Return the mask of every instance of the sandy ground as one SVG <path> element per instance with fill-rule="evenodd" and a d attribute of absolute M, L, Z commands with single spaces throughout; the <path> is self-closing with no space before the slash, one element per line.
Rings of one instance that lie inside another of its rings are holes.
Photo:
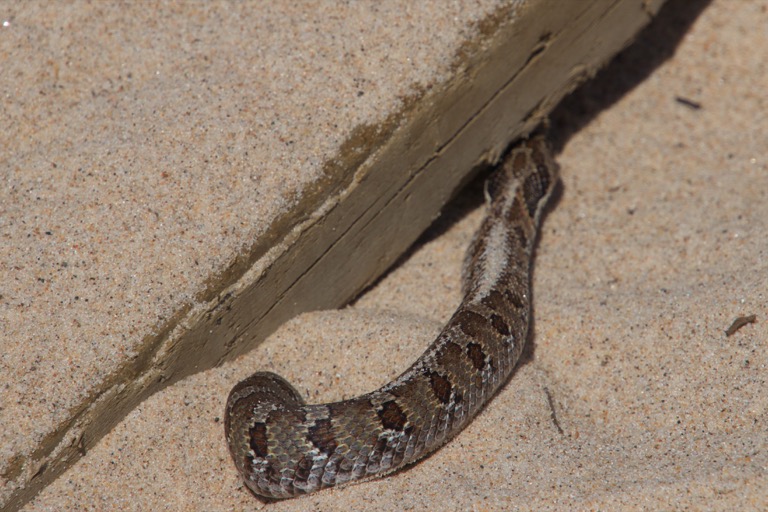
<path fill-rule="evenodd" d="M 427 460 L 391 477 L 268 506 L 273 510 L 422 510 L 663 509 L 756 510 L 768 508 L 768 451 L 766 447 L 768 346 L 768 116 L 768 70 L 768 12 L 761 1 L 718 0 L 707 7 L 684 36 L 674 55 L 633 87 L 622 88 L 623 78 L 633 84 L 639 61 L 654 56 L 659 32 L 646 33 L 640 45 L 555 116 L 555 136 L 561 139 L 562 193 L 544 223 L 535 266 L 535 332 L 525 359 L 510 382 L 464 433 Z M 190 377 L 145 401 L 70 470 L 28 505 L 24 510 L 251 510 L 263 506 L 240 484 L 223 440 L 222 405 L 230 387 L 254 370 L 272 370 L 286 377 L 312 401 L 339 399 L 371 389 L 398 374 L 428 344 L 459 301 L 459 268 L 465 247 L 480 219 L 480 188 L 476 183 L 447 209 L 444 216 L 394 270 L 346 310 L 304 314 L 285 325 L 257 349 L 229 365 Z M 735 318 L 755 314 L 757 320 L 728 337 L 725 332 Z"/>

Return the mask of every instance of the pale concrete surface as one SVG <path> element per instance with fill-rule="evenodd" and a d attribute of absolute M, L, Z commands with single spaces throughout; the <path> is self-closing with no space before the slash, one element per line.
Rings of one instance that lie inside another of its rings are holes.
<path fill-rule="evenodd" d="M 165 2 L 161 4 L 92 2 L 0 4 L 0 41 L 2 108 L 0 139 L 3 186 L 0 198 L 0 326 L 2 330 L 0 365 L 0 508 L 16 509 L 96 445 L 99 439 L 148 396 L 190 374 L 212 367 L 254 346 L 296 312 L 342 305 L 388 267 L 422 232 L 466 176 L 478 163 L 494 159 L 511 138 L 532 128 L 567 91 L 622 47 L 653 15 L 662 0 L 595 0 L 565 3 L 554 0 L 486 0 L 455 3 L 301 3 Z"/>
<path fill-rule="evenodd" d="M 268 506 L 273 510 L 609 510 L 761 510 L 768 507 L 768 453 L 766 445 L 768 352 L 768 136 L 768 102 L 764 86 L 768 81 L 768 15 L 762 2 L 719 0 L 707 7 L 684 36 L 673 57 L 605 110 L 600 87 L 589 89 L 580 107 L 595 118 L 569 138 L 559 157 L 564 183 L 562 196 L 546 219 L 535 265 L 535 335 L 527 359 L 503 391 L 465 432 L 434 456 L 392 477 Z M 146 400 L 77 464 L 24 510 L 247 510 L 261 507 L 238 480 L 223 439 L 223 399 L 232 385 L 256 369 L 277 371 L 315 402 L 345 397 L 373 388 L 397 374 L 426 346 L 458 302 L 460 261 L 481 213 L 466 206 L 478 204 L 478 186 L 446 211 L 446 218 L 404 262 L 350 307 L 340 311 L 306 314 L 285 325 L 260 347 L 231 364 L 193 376 Z M 727 338 L 724 333 L 735 317 L 754 313 L 758 319 Z M 633 73 L 640 63 L 629 59 L 610 70 L 616 82 Z M 577 115 L 574 110 L 556 115 L 556 128 L 570 131 Z M 630 55 L 651 55 L 663 32 L 644 36 L 645 51 Z M 699 110 L 682 104 L 676 97 L 699 103 Z M 686 2 L 673 2 L 672 20 Z M 667 17 L 665 27 L 671 31 L 676 25 Z"/>

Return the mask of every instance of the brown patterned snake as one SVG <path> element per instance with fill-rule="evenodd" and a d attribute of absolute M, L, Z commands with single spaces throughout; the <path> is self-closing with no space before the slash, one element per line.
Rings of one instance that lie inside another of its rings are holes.
<path fill-rule="evenodd" d="M 373 392 L 341 402 L 307 406 L 296 390 L 285 380 L 270 372 L 259 372 L 234 386 L 228 399 L 225 422 L 226 435 L 235 464 L 251 491 L 266 498 L 287 498 L 346 483 L 392 472 L 429 454 L 460 432 L 508 379 L 519 358 L 528 334 L 531 310 L 530 269 L 533 248 L 542 211 L 557 180 L 557 167 L 542 136 L 537 136 L 514 147 L 486 184 L 487 215 L 468 251 L 463 271 L 464 297 L 457 310 L 437 338 L 417 361 L 399 377 Z"/>

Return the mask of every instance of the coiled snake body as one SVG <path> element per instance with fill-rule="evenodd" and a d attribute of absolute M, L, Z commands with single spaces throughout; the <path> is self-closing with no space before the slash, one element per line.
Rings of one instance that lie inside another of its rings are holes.
<path fill-rule="evenodd" d="M 287 498 L 362 479 L 390 473 L 429 454 L 458 433 L 508 379 L 521 354 L 528 334 L 531 310 L 530 270 L 532 253 L 542 210 L 557 180 L 557 169 L 543 136 L 536 136 L 514 147 L 486 183 L 487 215 L 468 250 L 463 271 L 464 297 L 457 310 L 437 338 L 416 362 L 396 379 L 373 392 L 341 402 L 308 406 L 289 383 L 274 373 L 259 372 L 233 387 L 226 407 L 225 430 L 232 457 L 247 486 L 256 494 L 269 498 Z"/>

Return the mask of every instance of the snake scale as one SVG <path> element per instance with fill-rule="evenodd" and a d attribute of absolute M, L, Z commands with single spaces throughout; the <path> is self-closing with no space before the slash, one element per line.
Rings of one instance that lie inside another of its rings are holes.
<path fill-rule="evenodd" d="M 558 170 L 543 136 L 537 135 L 513 147 L 487 181 L 485 192 L 487 213 L 464 259 L 462 302 L 434 342 L 403 374 L 374 392 L 336 403 L 307 405 L 296 390 L 280 376 L 267 372 L 258 372 L 233 387 L 226 406 L 225 429 L 231 455 L 247 486 L 256 494 L 268 498 L 288 498 L 347 483 L 390 473 L 431 453 L 462 430 L 510 376 L 522 352 L 528 333 L 531 314 L 530 268 L 534 243 L 543 209 L 557 181 Z"/>

